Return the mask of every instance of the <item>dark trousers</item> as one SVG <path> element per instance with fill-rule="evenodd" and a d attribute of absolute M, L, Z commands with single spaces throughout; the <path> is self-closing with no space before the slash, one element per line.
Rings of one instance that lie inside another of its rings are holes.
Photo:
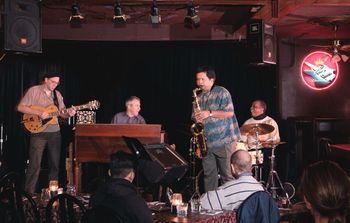
<path fill-rule="evenodd" d="M 47 144 L 48 152 L 49 180 L 58 180 L 59 168 L 60 153 L 61 147 L 61 135 L 59 131 L 57 132 L 45 132 L 36 134 L 32 134 L 30 138 L 29 157 L 29 163 L 26 174 L 25 191 L 31 194 L 35 192 L 36 186 L 38 179 L 40 171 L 42 157 L 44 150 Z"/>
<path fill-rule="evenodd" d="M 236 146 L 235 142 L 224 144 L 223 148 L 217 149 L 212 149 L 208 148 L 207 155 L 202 159 L 202 163 L 204 174 L 204 183 L 205 191 L 215 190 L 218 186 L 218 170 L 223 184 L 224 183 L 233 179 L 234 179 L 232 175 L 230 164 L 230 160 L 231 156 L 235 150 Z"/>

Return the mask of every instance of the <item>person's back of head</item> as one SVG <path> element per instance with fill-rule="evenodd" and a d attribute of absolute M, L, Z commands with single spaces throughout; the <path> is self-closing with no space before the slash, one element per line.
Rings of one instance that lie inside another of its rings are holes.
<path fill-rule="evenodd" d="M 317 217 L 324 219 L 327 218 L 329 223 L 334 223 L 338 222 L 341 223 L 346 222 L 346 212 L 349 207 L 350 191 L 350 183 L 348 175 L 341 168 L 338 164 L 330 161 L 320 161 L 309 166 L 305 169 L 302 178 L 300 188 L 304 196 L 305 201 L 315 218 L 315 222 L 318 222 Z"/>
<path fill-rule="evenodd" d="M 111 155 L 110 169 L 110 173 L 112 178 L 119 178 L 126 179 L 130 173 L 134 174 L 135 169 L 136 165 L 136 161 L 133 155 L 127 153 L 122 151 L 120 151 Z"/>
<path fill-rule="evenodd" d="M 234 152 L 231 157 L 231 164 L 234 175 L 238 175 L 245 172 L 251 172 L 252 164 L 252 160 L 251 156 L 247 151 L 243 150 L 238 150 Z"/>

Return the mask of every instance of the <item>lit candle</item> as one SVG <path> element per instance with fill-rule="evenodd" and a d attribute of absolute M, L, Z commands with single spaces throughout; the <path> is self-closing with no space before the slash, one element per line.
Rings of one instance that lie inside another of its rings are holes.
<path fill-rule="evenodd" d="M 174 193 L 172 196 L 172 205 L 175 206 L 180 205 L 182 202 L 182 195 L 179 193 Z"/>
<path fill-rule="evenodd" d="M 53 180 L 49 182 L 49 188 L 51 192 L 56 192 L 58 189 L 58 181 L 57 180 Z"/>

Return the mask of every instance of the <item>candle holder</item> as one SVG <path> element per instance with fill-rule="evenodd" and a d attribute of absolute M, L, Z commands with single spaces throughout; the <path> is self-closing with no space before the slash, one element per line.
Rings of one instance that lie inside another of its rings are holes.
<path fill-rule="evenodd" d="M 182 204 L 182 194 L 178 193 L 173 193 L 172 197 L 171 198 L 171 213 L 173 214 L 177 214 L 177 206 L 181 204 Z"/>
<path fill-rule="evenodd" d="M 49 188 L 51 196 L 52 197 L 56 196 L 58 193 L 58 187 L 59 189 L 58 181 L 56 180 L 52 180 L 50 181 L 49 182 Z"/>

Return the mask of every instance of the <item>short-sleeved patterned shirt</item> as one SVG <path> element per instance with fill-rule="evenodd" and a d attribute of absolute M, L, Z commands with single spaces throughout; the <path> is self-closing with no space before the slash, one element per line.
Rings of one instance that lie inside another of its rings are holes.
<path fill-rule="evenodd" d="M 239 127 L 235 114 L 229 118 L 218 118 L 210 117 L 204 120 L 204 130 L 207 141 L 208 148 L 214 148 L 212 149 L 221 148 L 225 144 L 230 143 L 236 141 L 240 138 L 240 134 Z M 234 113 L 234 108 L 232 101 L 231 95 L 228 90 L 223 87 L 219 86 L 215 86 L 208 92 L 199 94 L 198 97 L 199 103 L 201 110 L 204 110 L 232 112 Z"/>

